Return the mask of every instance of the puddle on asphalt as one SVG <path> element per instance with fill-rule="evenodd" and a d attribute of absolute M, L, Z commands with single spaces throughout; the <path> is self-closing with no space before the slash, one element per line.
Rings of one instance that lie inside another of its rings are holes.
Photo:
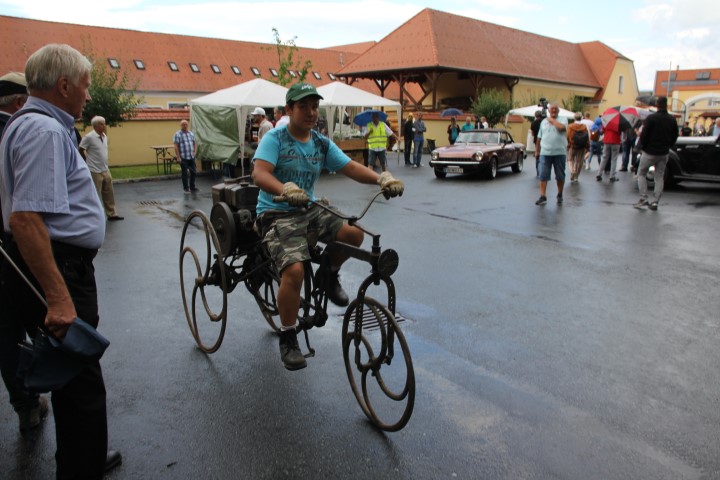
<path fill-rule="evenodd" d="M 170 219 L 169 226 L 177 228 L 182 228 L 187 217 L 192 211 L 196 210 L 195 206 L 182 203 L 177 200 L 145 200 L 138 202 L 135 210 L 138 214 L 163 220 Z"/>

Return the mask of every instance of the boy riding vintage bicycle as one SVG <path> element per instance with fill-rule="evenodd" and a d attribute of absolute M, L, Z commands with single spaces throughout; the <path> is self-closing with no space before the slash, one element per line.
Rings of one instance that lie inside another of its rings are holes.
<path fill-rule="evenodd" d="M 388 172 L 379 174 L 351 160 L 334 143 L 313 129 L 318 121 L 320 96 L 313 85 L 302 83 L 292 85 L 286 96 L 286 112 L 290 119 L 289 125 L 271 130 L 264 136 L 254 156 L 253 181 L 260 189 L 257 207 L 258 223 L 261 235 L 281 275 L 277 301 L 281 325 L 279 337 L 281 360 L 288 370 L 303 369 L 307 364 L 297 341 L 296 324 L 304 275 L 304 261 L 309 259 L 308 232 L 317 233 L 317 238 L 324 242 L 337 241 L 360 247 L 364 236 L 362 231 L 323 209 L 308 203 L 315 199 L 314 188 L 323 168 L 343 174 L 359 183 L 379 185 L 388 198 L 402 195 L 405 186 Z M 348 297 L 339 283 L 338 271 L 348 255 L 334 251 L 330 259 L 329 284 L 325 288 L 331 301 L 340 306 L 348 305 Z"/>

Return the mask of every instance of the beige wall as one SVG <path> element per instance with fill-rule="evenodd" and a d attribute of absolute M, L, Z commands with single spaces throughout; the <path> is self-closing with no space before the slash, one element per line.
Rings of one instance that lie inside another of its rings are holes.
<path fill-rule="evenodd" d="M 690 127 L 694 129 L 698 122 L 702 123 L 707 130 L 713 123 L 713 119 L 700 116 L 703 113 L 710 111 L 716 112 L 720 111 L 720 105 L 710 104 L 710 100 L 714 98 L 716 102 L 720 102 L 720 88 L 713 90 L 704 89 L 702 90 L 674 90 L 669 99 L 669 110 L 677 112 L 681 112 L 684 106 L 686 106 L 686 117 L 684 121 L 688 122 Z M 675 99 L 680 101 L 673 101 Z"/>
<path fill-rule="evenodd" d="M 621 105 L 634 105 L 636 99 L 639 93 L 637 83 L 634 67 L 631 61 L 619 59 L 616 63 L 601 102 L 601 109 Z M 621 75 L 623 80 L 623 85 L 622 92 L 620 92 L 620 79 Z"/>
<path fill-rule="evenodd" d="M 179 128 L 179 121 L 175 119 L 166 121 L 133 120 L 123 123 L 118 127 L 108 128 L 109 165 L 114 167 L 135 165 L 156 164 L 155 152 L 149 147 L 159 145 L 171 145 L 173 141 L 173 135 Z M 80 131 L 84 135 L 91 130 L 90 126 L 86 131 Z"/>

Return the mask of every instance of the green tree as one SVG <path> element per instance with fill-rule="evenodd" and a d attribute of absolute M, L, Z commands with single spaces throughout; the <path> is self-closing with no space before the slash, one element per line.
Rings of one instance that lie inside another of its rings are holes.
<path fill-rule="evenodd" d="M 127 71 L 110 70 L 104 61 L 96 59 L 92 54 L 86 55 L 93 65 L 91 72 L 91 85 L 89 89 L 91 101 L 87 103 L 83 111 L 82 122 L 84 127 L 91 125 L 91 119 L 97 115 L 104 117 L 108 126 L 117 126 L 135 116 L 137 107 L 143 102 L 143 98 L 135 96 L 134 91 L 138 88 L 139 81 L 131 78 Z"/>
<path fill-rule="evenodd" d="M 584 102 L 583 97 L 578 96 L 574 95 L 570 95 L 561 101 L 564 109 L 574 112 L 582 112 L 584 107 Z"/>
<path fill-rule="evenodd" d="M 273 35 L 278 58 L 278 77 L 272 81 L 285 86 L 295 81 L 299 82 L 303 82 L 312 67 L 312 60 L 304 60 L 304 63 L 301 58 L 295 58 L 298 54 L 299 50 L 295 42 L 296 37 L 286 41 L 282 40 L 277 28 L 272 28 Z M 290 73 L 291 71 L 295 72 L 295 77 Z"/>
<path fill-rule="evenodd" d="M 514 102 L 506 97 L 501 91 L 494 89 L 484 89 L 480 92 L 478 92 L 477 99 L 472 102 L 471 107 L 471 111 L 478 117 L 484 116 L 487 120 L 489 127 L 493 127 L 502 121 L 508 112 L 515 107 Z"/>

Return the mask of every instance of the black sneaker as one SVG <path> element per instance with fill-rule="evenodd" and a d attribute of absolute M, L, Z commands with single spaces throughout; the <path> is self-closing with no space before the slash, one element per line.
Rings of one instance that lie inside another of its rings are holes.
<path fill-rule="evenodd" d="M 633 205 L 633 207 L 637 209 L 641 209 L 646 206 L 649 206 L 649 204 L 646 199 L 640 199 L 638 202 Z"/>
<path fill-rule="evenodd" d="M 601 182 L 602 180 L 602 175 L 597 175 L 596 177 L 596 181 Z"/>
<path fill-rule="evenodd" d="M 657 202 L 653 202 L 649 204 L 649 209 L 653 211 L 656 211 L 658 208 L 658 204 Z"/>
<path fill-rule="evenodd" d="M 618 178 L 614 176 L 613 175 L 610 179 L 610 183 L 619 181 L 619 178 Z"/>
<path fill-rule="evenodd" d="M 538 200 L 534 203 L 537 205 L 544 205 L 547 203 L 547 199 L 546 196 L 540 196 Z"/>
<path fill-rule="evenodd" d="M 562 193 L 558 193 L 557 196 L 557 204 L 562 204 L 563 202 L 563 197 Z"/>
<path fill-rule="evenodd" d="M 329 283 L 325 286 L 325 290 L 331 302 L 338 306 L 347 306 L 349 303 L 349 297 L 340 284 L 339 279 L 339 271 L 331 272 L 328 274 L 321 270 L 319 272 L 319 278 L 323 281 L 327 278 Z"/>
<path fill-rule="evenodd" d="M 307 363 L 301 351 L 298 343 L 296 330 L 292 329 L 279 332 L 279 344 L 281 359 L 286 369 L 291 370 L 298 370 L 306 367 Z"/>

